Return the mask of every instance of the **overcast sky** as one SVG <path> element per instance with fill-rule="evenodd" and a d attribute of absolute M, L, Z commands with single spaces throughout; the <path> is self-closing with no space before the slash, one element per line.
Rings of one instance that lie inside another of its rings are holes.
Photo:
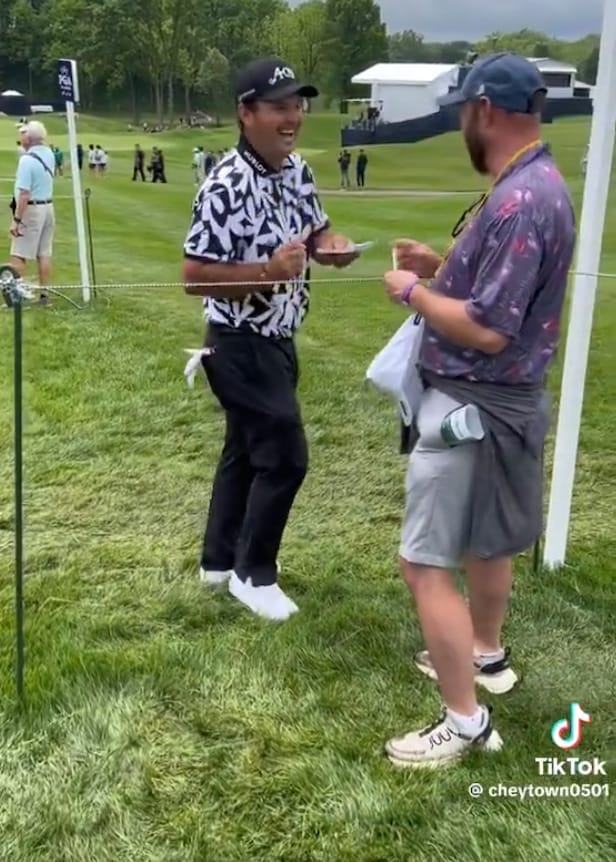
<path fill-rule="evenodd" d="M 390 32 L 412 29 L 424 35 L 427 41 L 475 40 L 493 31 L 512 31 L 526 28 L 545 32 L 558 37 L 574 39 L 587 34 L 600 32 L 604 0 L 380 0 L 382 15 Z M 290 0 L 291 5 L 298 5 L 303 0 Z"/>

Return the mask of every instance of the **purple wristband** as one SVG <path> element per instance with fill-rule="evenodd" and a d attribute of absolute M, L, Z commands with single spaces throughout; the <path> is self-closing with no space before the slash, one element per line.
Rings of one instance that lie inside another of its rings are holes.
<path fill-rule="evenodd" d="M 415 280 L 405 288 L 401 296 L 401 303 L 406 306 L 410 306 L 410 299 L 412 292 L 414 288 L 417 283 L 417 280 Z"/>

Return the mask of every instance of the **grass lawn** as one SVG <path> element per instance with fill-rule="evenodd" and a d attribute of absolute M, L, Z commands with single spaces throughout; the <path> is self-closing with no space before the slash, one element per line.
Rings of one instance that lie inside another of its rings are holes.
<path fill-rule="evenodd" d="M 385 738 L 429 721 L 438 709 L 437 691 L 411 665 L 422 638 L 395 565 L 405 463 L 397 453 L 397 424 L 391 406 L 363 387 L 364 368 L 403 318 L 373 278 L 389 266 L 389 241 L 408 234 L 442 248 L 456 219 L 483 182 L 472 173 L 458 135 L 409 146 L 369 150 L 371 188 L 469 190 L 466 196 L 404 199 L 323 194 L 327 209 L 340 231 L 379 242 L 351 271 L 358 283 L 314 285 L 312 311 L 298 340 L 302 364 L 301 392 L 312 462 L 281 549 L 284 585 L 302 612 L 281 627 L 257 621 L 226 595 L 203 591 L 196 577 L 197 558 L 212 474 L 221 444 L 222 418 L 209 391 L 185 387 L 183 349 L 202 343 L 200 304 L 178 288 L 102 291 L 93 308 L 80 312 L 62 302 L 24 314 L 25 342 L 27 705 L 21 713 L 15 705 L 13 675 L 12 316 L 0 312 L 0 729 L 0 861 L 5 862 L 351 862 L 566 862 L 616 859 L 614 799 L 555 799 L 469 798 L 469 783 L 561 786 L 573 779 L 539 777 L 534 757 L 568 756 L 550 743 L 550 727 L 576 700 L 594 717 L 575 755 L 605 759 L 613 779 L 615 759 L 616 611 L 613 514 L 616 503 L 616 436 L 613 429 L 616 392 L 616 281 L 604 279 L 600 287 L 588 382 L 567 569 L 533 578 L 526 558 L 520 561 L 506 637 L 524 681 L 517 693 L 492 702 L 506 748 L 494 757 L 473 757 L 457 768 L 428 774 L 394 772 L 381 752 Z M 209 137 L 188 131 L 154 137 L 167 154 L 169 185 L 130 183 L 132 146 L 151 142 L 111 121 L 81 118 L 80 139 L 109 148 L 112 173 L 91 185 L 98 281 L 103 282 L 177 282 L 193 193 L 190 178 L 190 148 Z M 338 120 L 309 117 L 303 140 L 323 189 L 337 189 Z M 582 188 L 578 165 L 589 134 L 586 122 L 566 121 L 545 129 L 579 205 Z M 79 277 L 71 200 L 58 200 L 57 282 L 74 284 Z M 15 164 L 15 124 L 0 120 L 0 177 L 12 177 Z M 602 270 L 616 272 L 616 200 L 612 194 Z M 233 141 L 232 127 L 211 134 L 217 149 Z M 63 121 L 50 119 L 51 138 L 62 142 Z M 70 180 L 57 179 L 56 195 L 70 194 Z M 1 182 L 3 207 L 12 183 Z"/>

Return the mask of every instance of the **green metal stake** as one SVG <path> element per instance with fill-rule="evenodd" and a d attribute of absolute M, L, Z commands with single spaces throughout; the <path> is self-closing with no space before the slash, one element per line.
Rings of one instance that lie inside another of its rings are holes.
<path fill-rule="evenodd" d="M 14 307 L 14 424 L 15 494 L 15 567 L 16 574 L 15 591 L 16 613 L 16 680 L 18 700 L 24 700 L 24 670 L 25 660 L 24 637 L 23 555 L 23 442 L 22 409 L 22 304 L 19 300 Z"/>
<path fill-rule="evenodd" d="M 14 454 L 15 464 L 14 468 L 15 518 L 15 604 L 16 626 L 16 686 L 18 699 L 23 702 L 24 694 L 24 677 L 25 655 L 24 622 L 23 557 L 23 471 L 22 376 L 23 339 L 22 322 L 22 304 L 24 299 L 28 298 L 28 293 L 21 284 L 19 273 L 11 267 L 3 266 L 0 270 L 0 284 L 2 288 L 2 294 L 7 305 L 13 308 L 14 322 Z"/>
<path fill-rule="evenodd" d="M 90 204 L 91 188 L 86 188 L 84 194 L 85 200 L 86 218 L 88 234 L 88 243 L 90 263 L 93 294 L 95 298 L 97 294 L 96 283 L 96 278 L 94 253 Z"/>

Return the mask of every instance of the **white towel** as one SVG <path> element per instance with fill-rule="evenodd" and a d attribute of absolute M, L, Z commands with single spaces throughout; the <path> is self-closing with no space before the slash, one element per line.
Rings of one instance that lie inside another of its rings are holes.
<path fill-rule="evenodd" d="M 190 355 L 184 370 L 184 374 L 189 388 L 193 388 L 196 375 L 199 369 L 202 369 L 202 365 L 201 361 L 203 356 L 209 356 L 214 352 L 214 348 L 205 347 L 198 349 L 185 349 L 184 352 Z"/>

